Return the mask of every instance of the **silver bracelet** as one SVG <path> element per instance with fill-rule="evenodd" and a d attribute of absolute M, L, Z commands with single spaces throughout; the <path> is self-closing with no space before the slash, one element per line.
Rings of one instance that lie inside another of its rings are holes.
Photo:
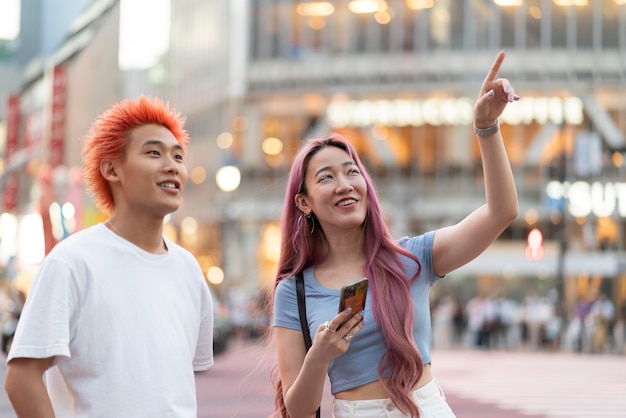
<path fill-rule="evenodd" d="M 474 129 L 476 134 L 479 136 L 484 137 L 492 135 L 499 131 L 500 128 L 498 119 L 497 118 L 495 124 L 486 128 L 479 128 L 474 125 Z"/>

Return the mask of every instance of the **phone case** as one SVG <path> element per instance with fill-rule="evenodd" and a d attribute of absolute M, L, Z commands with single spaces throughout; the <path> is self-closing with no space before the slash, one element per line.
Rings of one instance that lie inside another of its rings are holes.
<path fill-rule="evenodd" d="M 365 309 L 365 305 L 368 287 L 368 278 L 363 278 L 354 282 L 344 285 L 341 290 L 339 308 L 339 313 L 350 307 L 352 308 L 352 313 L 355 314 Z"/>

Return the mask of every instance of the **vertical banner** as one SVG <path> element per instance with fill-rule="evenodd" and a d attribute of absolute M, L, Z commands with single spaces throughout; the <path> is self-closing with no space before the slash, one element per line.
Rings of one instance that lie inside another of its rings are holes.
<path fill-rule="evenodd" d="M 38 179 L 41 189 L 41 193 L 39 203 L 40 214 L 42 219 L 43 234 L 44 242 L 44 252 L 46 256 L 52 249 L 56 245 L 57 241 L 54 236 L 50 212 L 50 207 L 55 201 L 53 181 L 53 174 L 49 165 L 43 165 L 40 169 L 38 175 Z"/>
<path fill-rule="evenodd" d="M 64 153 L 66 110 L 66 91 L 67 83 L 65 65 L 58 65 L 54 67 L 53 74 L 52 106 L 51 123 L 50 156 L 50 166 L 54 168 L 64 163 Z"/>
<path fill-rule="evenodd" d="M 64 65 L 56 65 L 53 70 L 50 137 L 49 160 L 49 164 L 42 167 L 39 176 L 40 185 L 42 190 L 40 198 L 40 209 L 43 225 L 45 252 L 46 256 L 58 242 L 54 235 L 50 209 L 51 205 L 56 201 L 54 186 L 54 169 L 64 164 L 65 125 L 66 117 L 66 70 Z"/>
<path fill-rule="evenodd" d="M 17 151 L 19 146 L 20 104 L 20 100 L 19 95 L 10 95 L 8 99 L 6 123 L 6 143 L 4 159 L 5 161 L 5 170 L 10 167 L 11 160 Z M 3 191 L 3 211 L 12 211 L 17 208 L 17 204 L 19 181 L 18 173 L 8 173 L 9 177 L 4 186 Z"/>

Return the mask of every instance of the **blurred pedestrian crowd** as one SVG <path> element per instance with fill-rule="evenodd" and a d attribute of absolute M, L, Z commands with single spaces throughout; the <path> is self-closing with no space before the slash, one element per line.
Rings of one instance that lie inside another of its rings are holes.
<path fill-rule="evenodd" d="M 559 305 L 555 290 L 544 296 L 529 291 L 520 301 L 502 294 L 487 295 L 481 294 L 473 297 L 463 304 L 456 298 L 447 293 L 430 303 L 433 327 L 433 345 L 436 349 L 467 348 L 505 350 L 556 350 L 585 353 L 601 353 L 626 354 L 626 303 L 618 307 L 605 295 L 601 293 L 588 298 L 579 297 L 573 305 L 567 308 Z"/>
<path fill-rule="evenodd" d="M 626 354 L 626 303 L 618 307 L 603 293 L 590 297 L 579 297 L 569 309 L 563 309 L 557 302 L 556 292 L 550 292 L 544 297 L 530 291 L 520 300 L 502 294 L 486 295 L 482 294 L 472 297 L 464 304 L 450 294 L 445 294 L 431 302 L 431 313 L 433 328 L 433 346 L 437 349 L 466 348 L 504 350 L 558 350 L 570 352 Z M 248 293 L 239 284 L 230 287 L 223 302 L 228 313 L 225 319 L 228 323 L 227 339 L 255 339 L 266 335 L 270 322 L 267 310 L 268 292 Z M 2 351 L 6 352 L 11 340 L 24 297 L 5 288 L 0 293 L 0 323 L 2 327 Z"/>
<path fill-rule="evenodd" d="M 431 312 L 433 336 L 433 347 L 437 349 L 466 348 L 502 350 L 544 350 L 589 353 L 599 353 L 626 354 L 626 304 L 617 307 L 603 292 L 587 297 L 579 297 L 571 306 L 564 308 L 558 302 L 557 293 L 554 289 L 543 296 L 531 291 L 517 299 L 501 293 L 475 295 L 464 303 L 450 293 L 446 293 L 431 301 Z M 234 339 L 255 339 L 266 335 L 270 321 L 267 309 L 268 293 L 263 291 L 253 292 L 248 291 L 236 283 L 225 291 L 224 303 L 228 310 L 228 319 Z"/>
<path fill-rule="evenodd" d="M 556 292 L 550 292 L 544 297 L 530 291 L 520 300 L 502 294 L 486 295 L 482 294 L 472 297 L 464 304 L 450 294 L 445 294 L 431 302 L 431 310 L 433 337 L 433 347 L 437 349 L 466 348 L 504 350 L 558 350 L 570 352 L 626 354 L 626 303 L 618 307 L 603 293 L 590 297 L 579 297 L 569 309 L 563 309 L 557 302 Z M 267 334 L 270 321 L 267 308 L 269 294 L 264 291 L 246 292 L 242 286 L 236 284 L 229 288 L 222 302 L 228 327 L 225 339 L 256 339 Z M 2 350 L 6 352 L 5 344 L 9 346 L 25 296 L 14 290 L 0 289 L 0 323 L 2 327 Z M 224 341 L 224 349 L 228 343 Z"/>

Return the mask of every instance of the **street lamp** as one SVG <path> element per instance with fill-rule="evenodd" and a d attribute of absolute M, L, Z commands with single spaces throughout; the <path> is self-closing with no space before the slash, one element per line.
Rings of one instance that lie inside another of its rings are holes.
<path fill-rule="evenodd" d="M 230 199 L 229 192 L 233 192 L 240 186 L 241 176 L 240 170 L 235 166 L 227 165 L 220 168 L 216 174 L 216 184 L 221 191 L 226 193 L 221 196 L 221 230 L 222 264 L 223 268 L 222 273 L 222 278 L 216 279 L 214 271 L 214 276 L 208 280 L 217 280 L 220 284 L 226 275 L 236 275 L 238 246 L 236 232 L 235 218 L 232 210 L 228 207 Z"/>
<path fill-rule="evenodd" d="M 219 189 L 225 192 L 232 192 L 238 188 L 241 180 L 241 175 L 240 171 L 237 167 L 233 166 L 223 166 L 217 171 L 216 176 L 216 182 Z"/>

